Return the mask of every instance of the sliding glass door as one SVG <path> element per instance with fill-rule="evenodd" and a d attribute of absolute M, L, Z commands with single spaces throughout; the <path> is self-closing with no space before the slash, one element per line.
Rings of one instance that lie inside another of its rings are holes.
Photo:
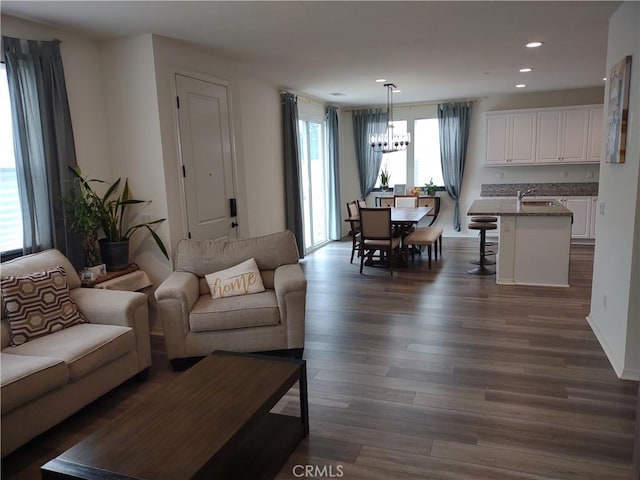
<path fill-rule="evenodd" d="M 327 173 L 328 169 L 325 142 L 325 130 L 324 121 L 304 120 L 299 120 L 300 150 L 300 172 L 303 196 L 303 212 L 305 232 L 305 253 L 310 251 L 322 245 L 328 241 L 328 198 Z"/>

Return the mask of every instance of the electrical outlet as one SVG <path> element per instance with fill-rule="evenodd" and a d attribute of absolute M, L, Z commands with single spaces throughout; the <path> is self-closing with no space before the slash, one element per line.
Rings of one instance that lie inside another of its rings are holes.
<path fill-rule="evenodd" d="M 568 177 L 568 172 L 567 170 L 563 170 L 562 173 L 562 179 L 567 179 Z"/>
<path fill-rule="evenodd" d="M 603 296 L 603 308 L 606 309 L 607 307 L 607 296 L 605 293 Z"/>
<path fill-rule="evenodd" d="M 593 169 L 589 169 L 588 171 L 587 169 L 586 177 L 589 178 L 594 178 L 594 173 Z"/>
<path fill-rule="evenodd" d="M 605 213 L 605 203 L 603 200 L 599 205 L 599 211 L 600 215 L 604 215 Z"/>
<path fill-rule="evenodd" d="M 504 172 L 500 171 L 499 171 L 497 175 L 498 179 L 502 180 L 503 178 L 504 180 Z"/>

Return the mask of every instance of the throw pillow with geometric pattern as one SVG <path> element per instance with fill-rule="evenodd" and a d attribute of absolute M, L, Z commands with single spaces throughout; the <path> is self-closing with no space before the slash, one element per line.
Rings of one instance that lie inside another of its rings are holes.
<path fill-rule="evenodd" d="M 10 276 L 2 277 L 0 282 L 5 309 L 5 314 L 11 328 L 11 344 L 20 345 L 32 339 L 78 324 L 87 322 L 70 296 L 63 267 L 59 266 L 47 271 L 34 273 L 26 276 Z"/>

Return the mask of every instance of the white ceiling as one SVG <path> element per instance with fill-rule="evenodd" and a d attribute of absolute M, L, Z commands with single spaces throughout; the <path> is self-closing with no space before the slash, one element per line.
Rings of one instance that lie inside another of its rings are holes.
<path fill-rule="evenodd" d="M 153 33 L 211 47 L 221 54 L 234 58 L 247 73 L 285 88 L 317 97 L 339 105 L 377 105 L 386 103 L 386 92 L 374 79 L 382 77 L 394 82 L 403 91 L 393 97 L 396 104 L 479 97 L 496 93 L 555 90 L 600 86 L 605 72 L 608 20 L 621 2 L 519 2 L 480 1 L 464 2 L 339 1 L 235 2 L 125 1 L 111 2 L 89 1 L 3 1 L 2 13 L 50 24 L 98 39 L 106 39 Z M 527 49 L 523 44 L 532 40 L 544 41 L 543 48 Z M 532 66 L 532 73 L 519 73 L 518 68 Z M 516 83 L 527 83 L 526 89 L 515 89 Z"/>

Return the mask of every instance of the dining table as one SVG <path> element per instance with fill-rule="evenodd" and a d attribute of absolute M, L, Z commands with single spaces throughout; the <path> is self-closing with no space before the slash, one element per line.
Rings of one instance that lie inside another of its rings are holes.
<path fill-rule="evenodd" d="M 391 222 L 393 227 L 405 231 L 409 229 L 414 225 L 418 223 L 432 211 L 432 207 L 376 207 L 379 208 L 391 208 Z M 345 221 L 350 222 L 359 220 L 358 215 L 353 217 L 347 217 Z"/>
<path fill-rule="evenodd" d="M 404 243 L 404 239 L 410 232 L 412 227 L 416 225 L 432 211 L 432 207 L 375 207 L 378 208 L 387 208 L 391 210 L 391 221 L 393 232 L 401 238 L 401 247 L 404 253 L 401 257 L 405 260 L 401 263 L 406 264 L 406 246 Z M 352 216 L 345 219 L 346 222 L 352 222 L 360 220 L 358 216 Z"/>

